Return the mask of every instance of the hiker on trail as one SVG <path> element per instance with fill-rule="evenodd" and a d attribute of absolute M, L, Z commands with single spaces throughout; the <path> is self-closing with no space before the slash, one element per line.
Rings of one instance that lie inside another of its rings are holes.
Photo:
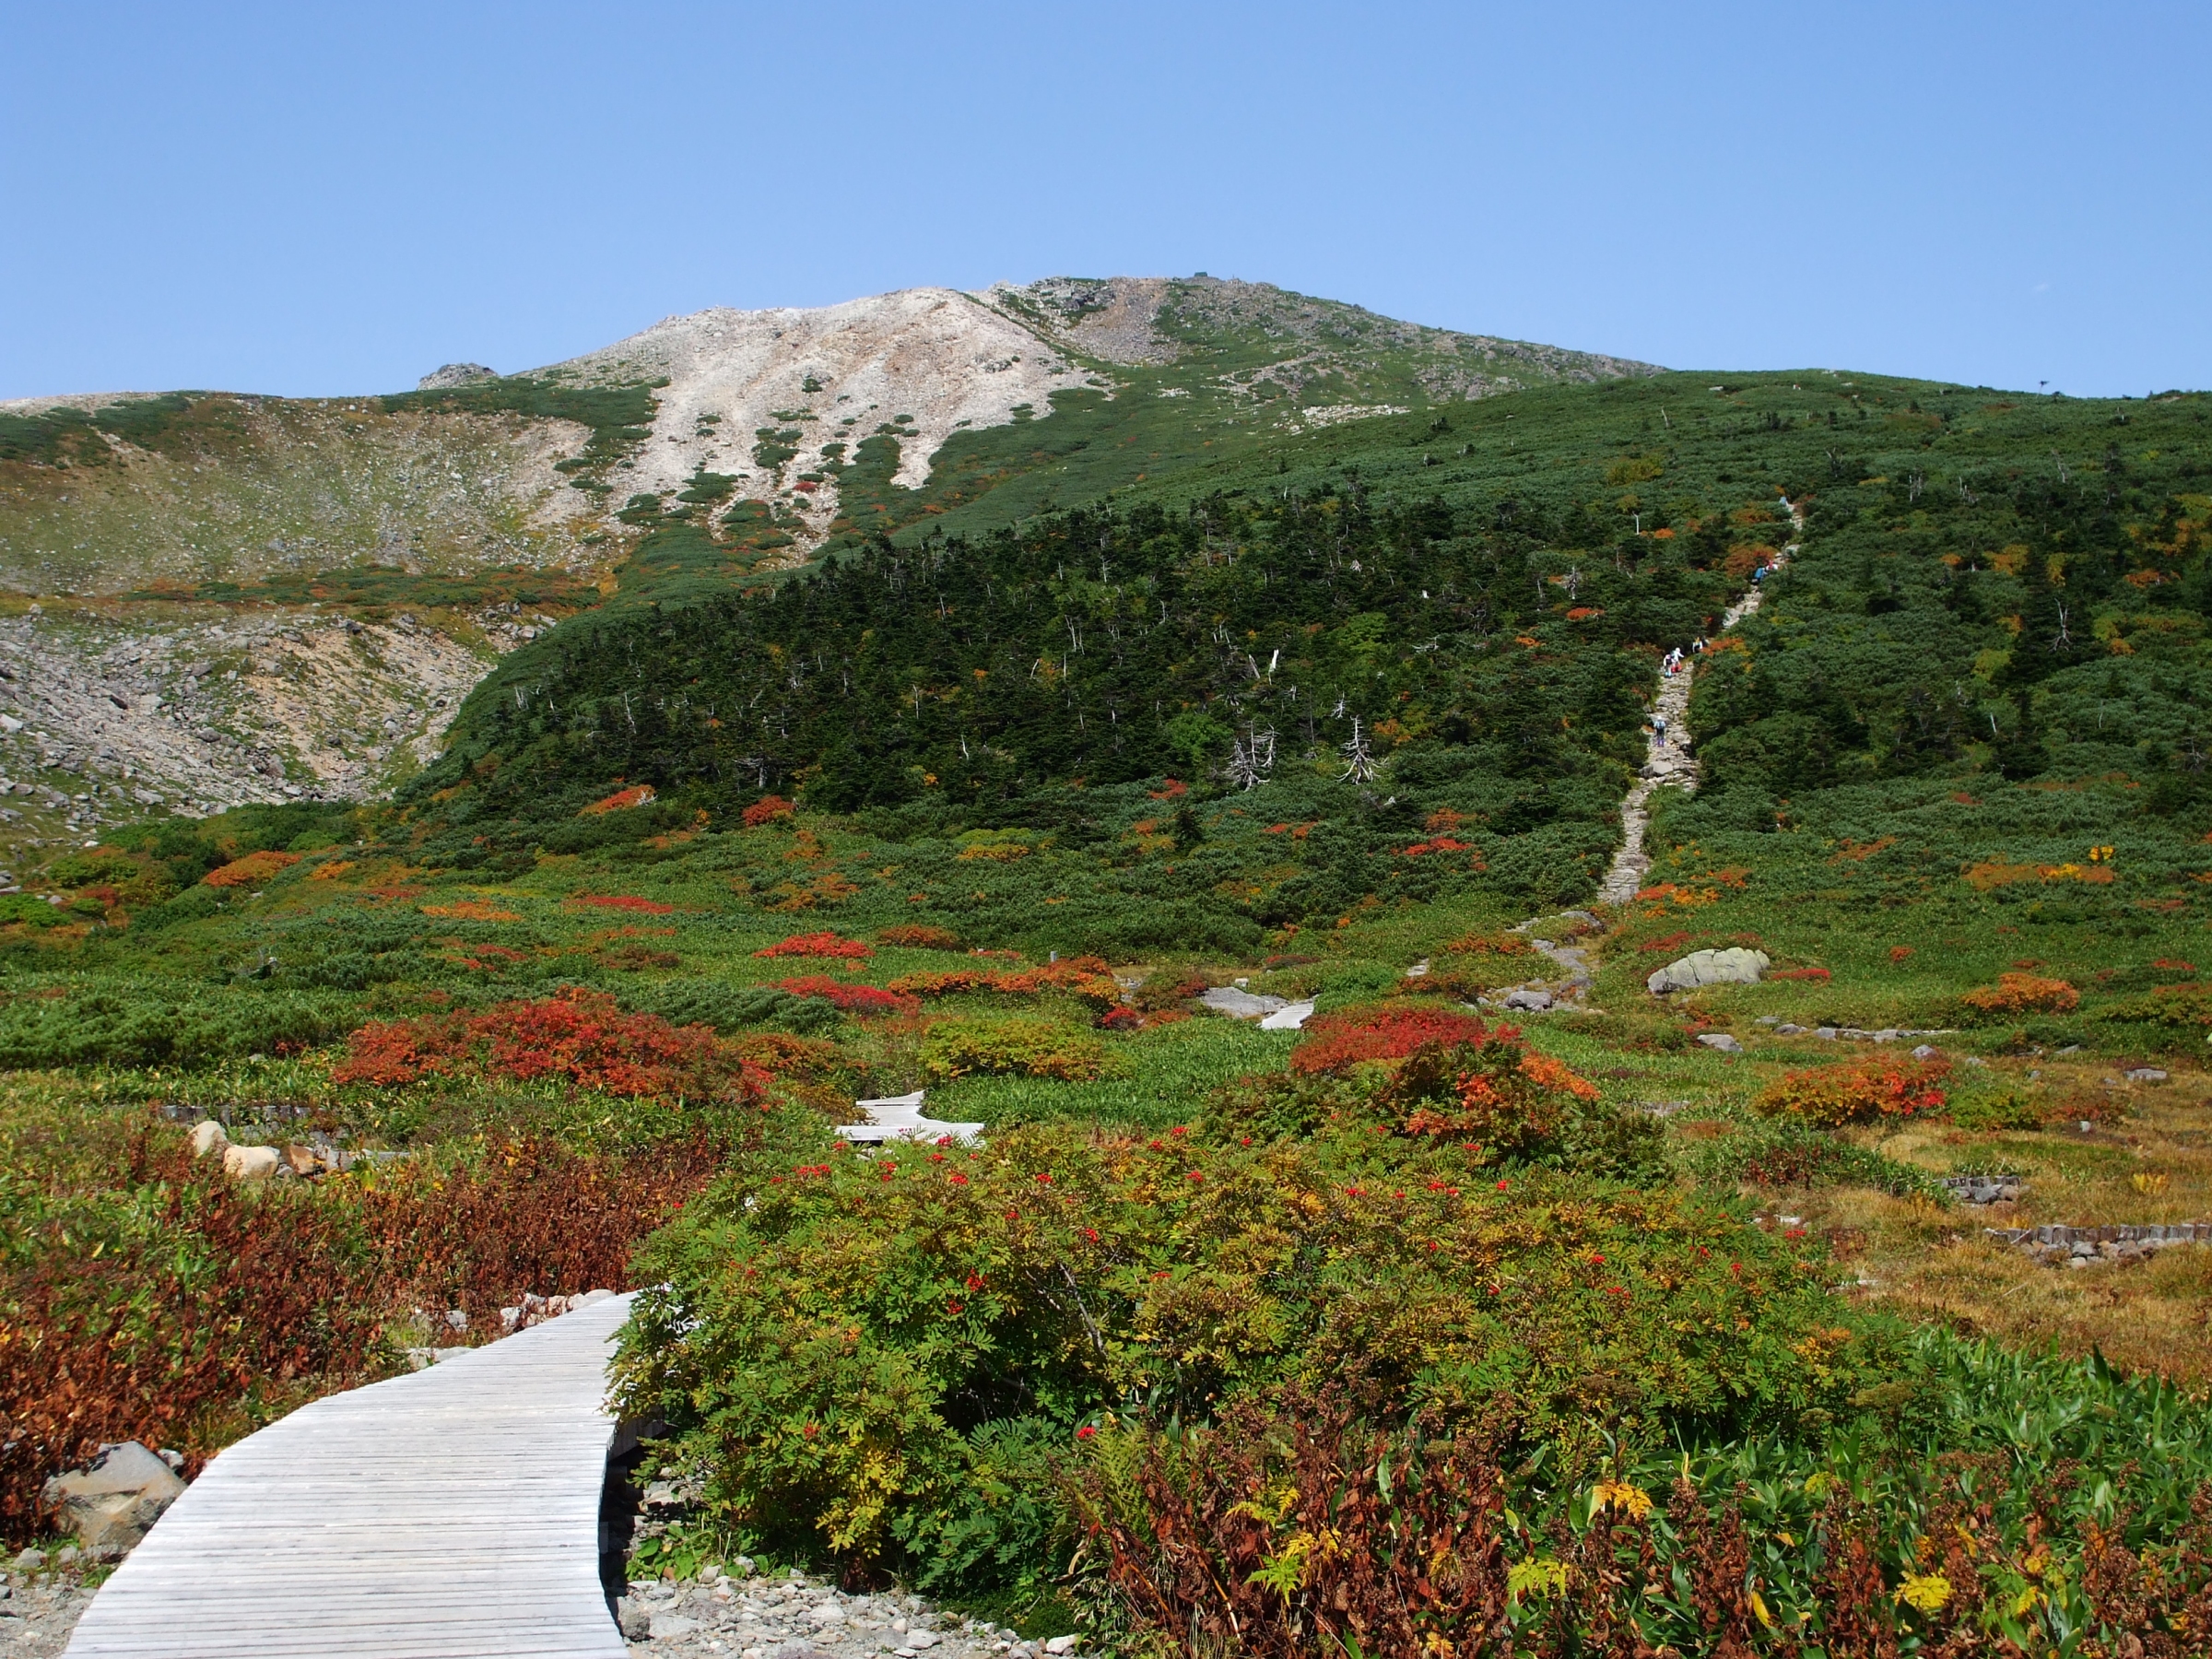
<path fill-rule="evenodd" d="M 1653 724 L 1654 735 L 1654 747 L 1663 749 L 1666 746 L 1667 720 L 1664 714 L 1654 715 Z"/>

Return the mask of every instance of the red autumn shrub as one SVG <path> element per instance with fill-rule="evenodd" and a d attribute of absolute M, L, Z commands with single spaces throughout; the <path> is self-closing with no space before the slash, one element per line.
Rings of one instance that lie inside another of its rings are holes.
<path fill-rule="evenodd" d="M 349 1038 L 347 1056 L 332 1072 L 335 1082 L 403 1086 L 429 1077 L 502 1076 L 523 1081 L 551 1077 L 604 1093 L 629 1097 L 759 1100 L 769 1079 L 706 1025 L 677 1027 L 659 1016 L 621 1012 L 612 995 L 569 986 L 552 997 L 500 1004 L 480 1013 L 434 1015 L 363 1026 Z"/>
<path fill-rule="evenodd" d="M 1831 979 L 1831 971 L 1822 967 L 1805 967 L 1801 968 L 1771 971 L 1764 976 L 1771 980 L 1783 981 L 1809 981 L 1818 982 L 1826 982 Z"/>
<path fill-rule="evenodd" d="M 810 934 L 793 935 L 753 953 L 755 957 L 770 959 L 797 957 L 863 959 L 873 956 L 872 948 L 864 942 L 843 938 L 830 932 L 823 931 Z"/>
<path fill-rule="evenodd" d="M 673 913 L 677 907 L 672 904 L 634 896 L 621 895 L 571 894 L 569 903 L 641 913 L 659 915 Z"/>
<path fill-rule="evenodd" d="M 204 884 L 219 888 L 236 888 L 263 882 L 301 861 L 301 855 L 277 850 L 266 850 L 249 853 L 208 873 L 203 879 Z"/>
<path fill-rule="evenodd" d="M 1403 857 L 1417 857 L 1437 853 L 1453 853 L 1470 850 L 1472 845 L 1449 836 L 1438 836 L 1431 840 L 1414 843 L 1401 850 Z"/>
<path fill-rule="evenodd" d="M 1304 1037 L 1290 1057 L 1293 1070 L 1305 1074 L 1339 1073 L 1363 1061 L 1400 1059 L 1433 1044 L 1446 1049 L 1484 1042 L 1490 1030 L 1478 1017 L 1451 1010 L 1415 1006 L 1331 1012 L 1312 1018 L 1303 1027 Z"/>
<path fill-rule="evenodd" d="M 1098 1030 L 1124 1032 L 1141 1029 L 1145 1023 L 1144 1018 L 1135 1006 L 1118 1006 L 1101 1016 L 1097 1022 Z"/>
<path fill-rule="evenodd" d="M 1942 1109 L 1947 1099 L 1940 1082 L 1949 1070 L 1948 1062 L 1938 1056 L 1924 1062 L 1887 1057 L 1841 1063 L 1788 1073 L 1761 1090 L 1753 1102 L 1756 1109 L 1769 1116 L 1792 1115 L 1823 1127 L 1883 1116 L 1910 1117 Z"/>
<path fill-rule="evenodd" d="M 846 983 L 822 974 L 788 979 L 779 982 L 777 987 L 793 995 L 820 999 L 844 1012 L 865 1018 L 920 1012 L 919 998 L 867 985 Z"/>
<path fill-rule="evenodd" d="M 756 828 L 774 820 L 793 817 L 795 809 L 793 802 L 777 795 L 770 794 L 744 809 L 741 815 L 743 825 L 747 829 Z"/>

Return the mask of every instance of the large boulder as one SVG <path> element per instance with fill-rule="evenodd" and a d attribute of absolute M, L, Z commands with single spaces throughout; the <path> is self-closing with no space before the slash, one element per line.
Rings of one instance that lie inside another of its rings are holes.
<path fill-rule="evenodd" d="M 1676 991 L 1690 990 L 1713 983 L 1757 983 L 1771 962 L 1764 952 L 1740 947 L 1700 950 L 1683 957 L 1648 976 L 1647 988 L 1653 995 L 1664 995 Z"/>
<path fill-rule="evenodd" d="M 1269 994 L 1251 993 L 1239 986 L 1208 988 L 1198 999 L 1202 1005 L 1217 1012 L 1239 1018 L 1272 1016 L 1289 1006 L 1286 999 Z"/>
<path fill-rule="evenodd" d="M 45 1484 L 42 1496 L 45 1506 L 55 1512 L 57 1525 L 76 1535 L 83 1547 L 97 1551 L 120 1551 L 133 1547 L 172 1501 L 185 1490 L 183 1482 L 163 1459 L 139 1442 L 128 1441 L 103 1447 L 86 1467 L 52 1477 Z"/>

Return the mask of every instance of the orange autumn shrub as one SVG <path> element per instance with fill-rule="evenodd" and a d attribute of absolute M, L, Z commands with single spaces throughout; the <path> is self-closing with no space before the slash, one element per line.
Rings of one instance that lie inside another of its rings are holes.
<path fill-rule="evenodd" d="M 873 956 L 872 948 L 862 941 L 842 938 L 832 932 L 823 931 L 792 936 L 752 953 L 757 958 L 771 959 L 797 957 L 863 959 Z"/>
<path fill-rule="evenodd" d="M 792 1079 L 817 1080 L 856 1068 L 853 1057 L 835 1042 L 779 1032 L 751 1032 L 732 1040 L 732 1047 L 742 1059 L 780 1080 Z"/>
<path fill-rule="evenodd" d="M 1555 1059 L 1526 1049 L 1513 1037 L 1500 1030 L 1480 1042 L 1444 1052 L 1427 1052 L 1409 1058 L 1392 1093 L 1406 1106 L 1404 1133 L 1477 1145 L 1490 1156 L 1520 1154 L 1557 1140 L 1578 1105 L 1597 1100 L 1599 1089 Z"/>
<path fill-rule="evenodd" d="M 902 924 L 887 927 L 878 931 L 877 943 L 888 947 L 951 951 L 962 948 L 959 936 L 950 930 L 940 926 L 919 924 Z"/>
<path fill-rule="evenodd" d="M 1980 1014 L 1997 1018 L 2031 1012 L 2060 1013 L 2075 1010 L 2080 1003 L 2079 992 L 2067 982 L 2020 971 L 2000 972 L 1996 984 L 1970 990 L 1961 997 L 1962 1004 Z"/>
<path fill-rule="evenodd" d="M 1791 1116 L 1822 1127 L 1883 1117 L 1912 1117 L 1943 1109 L 1947 1100 L 1941 1083 L 1950 1066 L 1941 1056 L 1924 1061 L 1883 1057 L 1830 1065 L 1790 1073 L 1763 1088 L 1754 1100 L 1754 1107 L 1768 1117 Z"/>
<path fill-rule="evenodd" d="M 1052 991 L 1062 991 L 1103 1009 L 1120 1005 L 1122 989 L 1102 959 L 1087 956 L 1066 958 L 1051 964 L 1008 974 L 979 964 L 909 974 L 889 981 L 887 988 L 891 992 L 927 997 L 979 993 L 1010 995 L 1036 995 Z"/>
<path fill-rule="evenodd" d="M 203 879 L 204 884 L 218 888 L 233 888 L 252 885 L 267 880 L 301 860 L 301 855 L 276 850 L 265 850 L 246 854 L 208 873 Z"/>
<path fill-rule="evenodd" d="M 771 794 L 743 809 L 741 819 L 745 829 L 756 828 L 770 822 L 792 818 L 796 810 L 793 802 L 777 795 Z"/>
<path fill-rule="evenodd" d="M 623 789 L 581 808 L 577 816 L 598 816 L 653 804 L 657 798 L 655 789 L 647 783 Z"/>
<path fill-rule="evenodd" d="M 1465 954 L 1521 957 L 1535 954 L 1533 947 L 1525 937 L 1512 933 L 1500 931 L 1465 935 L 1450 943 L 1443 947 L 1445 954 Z"/>
<path fill-rule="evenodd" d="M 521 919 L 518 913 L 482 900 L 461 900 L 451 904 L 440 905 L 427 905 L 420 907 L 422 913 L 432 918 L 493 922 L 513 922 Z"/>

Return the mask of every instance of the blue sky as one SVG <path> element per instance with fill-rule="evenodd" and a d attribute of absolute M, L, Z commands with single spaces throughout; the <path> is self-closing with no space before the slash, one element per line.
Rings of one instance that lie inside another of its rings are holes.
<path fill-rule="evenodd" d="M 513 371 L 570 357 L 685 310 L 825 303 L 899 287 L 1079 275 L 1209 273 L 1269 281 L 1414 320 L 1699 368 L 1840 367 L 2092 394 L 2212 386 L 2212 101 L 2203 91 L 2212 8 L 2078 5 L 1487 6 L 1139 4 L 724 6 L 0 6 L 0 394 L 208 386 L 312 395 L 396 389 L 453 359 Z"/>

